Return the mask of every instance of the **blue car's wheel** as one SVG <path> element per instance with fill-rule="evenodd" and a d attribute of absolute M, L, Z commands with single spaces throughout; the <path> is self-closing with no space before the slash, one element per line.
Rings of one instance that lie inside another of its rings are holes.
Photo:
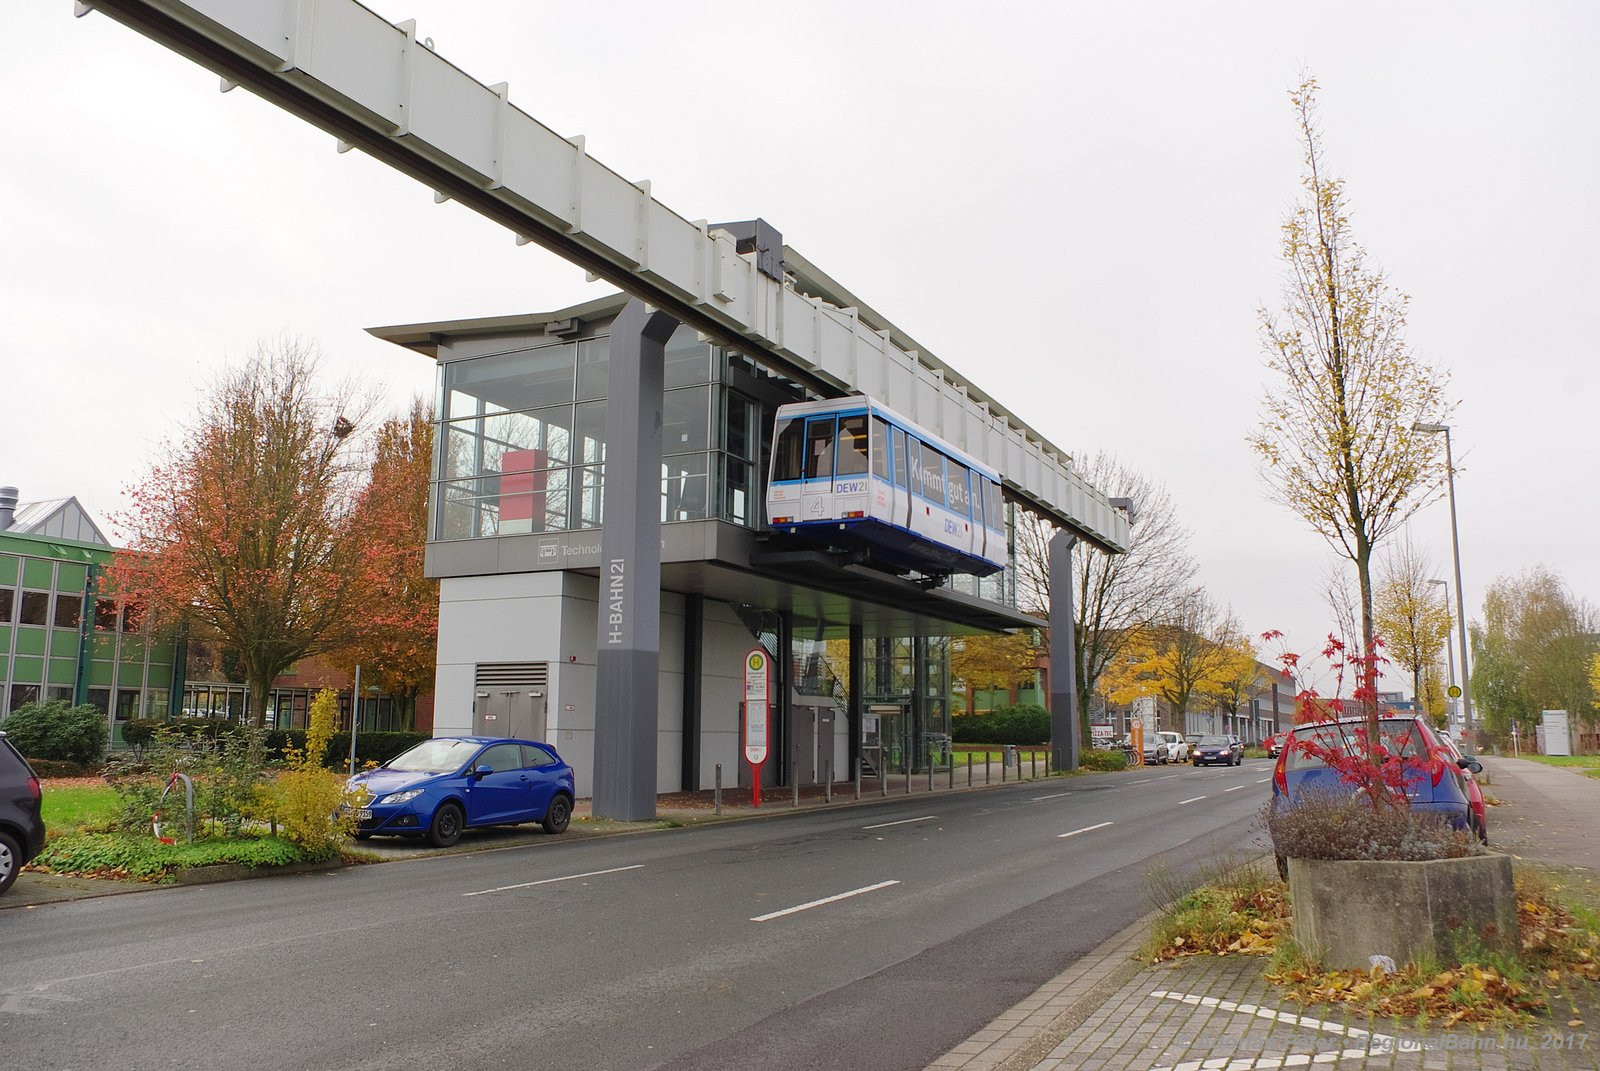
<path fill-rule="evenodd" d="M 557 794 L 551 801 L 542 825 L 545 832 L 553 835 L 563 833 L 568 827 L 570 821 L 572 805 L 570 799 L 564 794 Z"/>
<path fill-rule="evenodd" d="M 463 829 L 464 817 L 460 807 L 451 801 L 443 804 L 436 810 L 429 827 L 428 836 L 430 843 L 436 847 L 449 847 L 459 840 Z"/>

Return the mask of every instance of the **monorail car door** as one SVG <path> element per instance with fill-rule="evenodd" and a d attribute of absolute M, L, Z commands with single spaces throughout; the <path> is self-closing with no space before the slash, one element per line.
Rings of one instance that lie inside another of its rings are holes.
<path fill-rule="evenodd" d="M 833 484 L 836 418 L 832 414 L 822 417 L 808 419 L 806 423 L 805 452 L 800 519 L 805 520 L 818 520 L 832 515 L 832 492 Z"/>

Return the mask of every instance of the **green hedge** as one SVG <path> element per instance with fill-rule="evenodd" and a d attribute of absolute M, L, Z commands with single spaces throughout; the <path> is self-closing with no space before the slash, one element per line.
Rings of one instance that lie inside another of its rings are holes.
<path fill-rule="evenodd" d="M 958 743 L 1030 745 L 1040 745 L 1049 741 L 1051 730 L 1049 713 L 1041 706 L 1029 704 L 1025 705 L 999 707 L 985 714 L 955 715 L 951 720 L 953 738 Z"/>
<path fill-rule="evenodd" d="M 1120 750 L 1085 749 L 1080 756 L 1080 768 L 1097 771 L 1119 771 L 1128 768 L 1127 754 Z"/>
<path fill-rule="evenodd" d="M 52 760 L 82 765 L 97 764 L 103 759 L 107 732 L 105 714 L 92 705 L 74 706 L 65 700 L 50 700 L 42 703 L 30 703 L 19 706 L 0 722 L 11 744 L 29 759 Z"/>
<path fill-rule="evenodd" d="M 129 746 L 140 749 L 149 745 L 158 729 L 164 728 L 192 740 L 214 741 L 222 736 L 237 736 L 245 730 L 238 723 L 213 719 L 182 719 L 169 722 L 157 719 L 127 721 L 123 727 L 123 738 Z M 431 736 L 427 733 L 412 731 L 362 731 L 357 736 L 357 764 L 381 763 Z M 281 758 L 288 747 L 301 748 L 305 747 L 306 731 L 302 729 L 275 729 L 265 732 L 263 744 L 269 758 Z M 347 766 L 350 748 L 349 732 L 338 732 L 331 738 L 322 758 L 322 765 L 330 769 L 342 769 Z"/>
<path fill-rule="evenodd" d="M 357 734 L 356 749 L 356 761 L 358 769 L 368 763 L 380 764 L 423 741 L 432 738 L 430 733 L 416 731 L 362 731 Z M 347 769 L 350 753 L 350 733 L 342 730 L 331 737 L 322 757 L 322 766 L 331 769 Z M 268 731 L 265 744 L 270 752 L 280 756 L 287 747 L 304 748 L 306 731 L 302 729 L 280 729 Z"/>

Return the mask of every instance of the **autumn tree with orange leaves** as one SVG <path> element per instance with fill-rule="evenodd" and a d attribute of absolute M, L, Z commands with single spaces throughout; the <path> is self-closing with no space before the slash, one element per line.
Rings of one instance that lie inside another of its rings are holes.
<path fill-rule="evenodd" d="M 235 653 L 247 684 L 253 723 L 262 725 L 273 680 L 300 659 L 347 645 L 358 599 L 363 596 L 362 543 L 351 516 L 362 482 L 362 467 L 353 457 L 352 433 L 371 409 L 349 385 L 325 395 L 316 386 L 317 356 L 308 345 L 289 339 L 260 344 L 251 360 L 223 372 L 197 409 L 198 421 L 170 446 L 170 460 L 156 465 L 128 491 L 132 506 L 117 521 L 130 537 L 108 572 L 108 587 L 123 598 L 138 601 Z"/>
<path fill-rule="evenodd" d="M 359 579 L 365 594 L 353 641 L 339 653 L 338 660 L 348 667 L 361 666 L 364 679 L 403 702 L 406 725 L 414 725 L 416 697 L 433 682 L 436 663 L 439 604 L 438 582 L 423 575 L 433 435 L 432 412 L 419 397 L 405 416 L 388 420 L 378 428 L 371 476 L 357 503 L 353 516 L 359 540 Z"/>

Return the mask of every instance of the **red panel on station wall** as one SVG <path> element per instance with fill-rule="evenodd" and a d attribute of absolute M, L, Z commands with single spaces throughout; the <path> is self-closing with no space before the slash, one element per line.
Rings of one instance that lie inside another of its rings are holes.
<path fill-rule="evenodd" d="M 528 532 L 543 529 L 545 517 L 544 493 L 547 483 L 547 451 L 536 449 L 506 450 L 503 456 L 499 499 L 500 533 Z"/>

